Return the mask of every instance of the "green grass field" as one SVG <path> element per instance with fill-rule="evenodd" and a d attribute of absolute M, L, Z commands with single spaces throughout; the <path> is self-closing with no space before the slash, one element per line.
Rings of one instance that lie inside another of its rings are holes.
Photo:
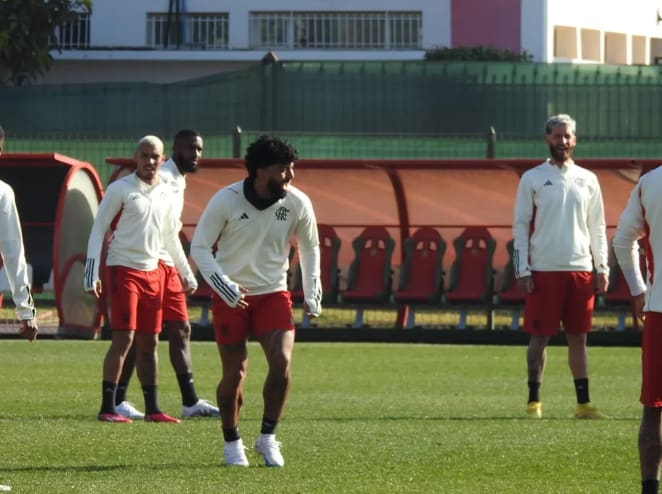
<path fill-rule="evenodd" d="M 546 379 L 542 391 L 546 417 L 538 422 L 523 418 L 526 398 L 524 347 L 375 344 L 328 344 L 300 343 L 295 350 L 292 391 L 278 434 L 286 461 L 284 469 L 269 469 L 260 465 L 254 453 L 249 451 L 250 469 L 221 467 L 222 440 L 217 419 L 187 420 L 178 425 L 137 423 L 126 425 L 100 423 L 95 420 L 100 398 L 101 363 L 108 341 L 40 341 L 33 345 L 21 340 L 0 340 L 0 484 L 10 484 L 15 493 L 368 493 L 626 493 L 639 491 L 636 439 L 639 416 L 639 350 L 635 348 L 590 348 L 592 400 L 612 419 L 603 421 L 578 421 L 573 419 L 574 391 L 563 347 L 550 347 Z M 260 348 L 251 343 L 246 394 L 240 429 L 246 445 L 252 445 L 259 430 L 261 415 L 261 388 L 265 367 Z M 214 343 L 198 342 L 192 344 L 197 388 L 203 398 L 213 397 L 220 367 Z M 181 412 L 176 382 L 167 358 L 167 344 L 160 347 L 160 400 L 163 410 L 177 415 Z M 136 379 L 129 390 L 129 399 L 143 405 Z"/>

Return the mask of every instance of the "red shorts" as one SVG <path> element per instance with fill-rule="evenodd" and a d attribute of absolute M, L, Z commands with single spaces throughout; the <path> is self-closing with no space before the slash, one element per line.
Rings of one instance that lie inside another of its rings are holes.
<path fill-rule="evenodd" d="M 553 336 L 559 333 L 561 322 L 566 333 L 587 333 L 591 330 L 595 295 L 595 290 L 592 272 L 564 271 L 547 272 L 543 271 L 532 272 L 534 287 L 533 293 L 527 295 L 524 316 L 524 330 L 532 335 L 543 336 Z"/>
<path fill-rule="evenodd" d="M 180 277 L 176 268 L 160 261 L 159 266 L 164 281 L 163 302 L 163 321 L 188 321 L 188 315 L 186 295 L 184 292 Z"/>
<path fill-rule="evenodd" d="M 662 313 L 654 312 L 646 312 L 642 338 L 642 381 L 640 401 L 646 407 L 653 407 L 658 408 L 662 407 L 662 358 L 659 357 L 662 350 Z"/>
<path fill-rule="evenodd" d="M 231 308 L 214 293 L 212 297 L 212 307 L 213 323 L 216 341 L 219 345 L 224 344 L 234 344 L 246 341 L 251 337 L 259 339 L 266 333 L 276 330 L 295 330 L 292 309 L 292 304 L 289 290 L 261 295 L 247 296 L 245 298 L 249 305 L 247 309 L 237 308 Z"/>
<path fill-rule="evenodd" d="M 160 270 L 142 271 L 120 266 L 107 266 L 107 275 L 110 303 L 110 326 L 112 330 L 133 330 L 148 333 L 160 333 L 162 322 L 162 303 L 163 281 Z"/>

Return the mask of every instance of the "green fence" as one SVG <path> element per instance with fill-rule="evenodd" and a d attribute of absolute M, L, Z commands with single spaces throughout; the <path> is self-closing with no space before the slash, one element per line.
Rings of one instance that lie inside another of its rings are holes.
<path fill-rule="evenodd" d="M 481 135 L 492 125 L 504 136 L 520 139 L 532 139 L 540 136 L 544 122 L 551 113 L 571 113 L 578 120 L 578 134 L 584 138 L 635 139 L 657 139 L 662 133 L 662 67 L 646 67 L 595 65 L 415 62 L 282 62 L 255 65 L 243 70 L 172 84 L 82 84 L 0 88 L 0 121 L 14 137 L 39 138 L 133 139 L 148 133 L 170 136 L 180 128 L 193 127 L 210 136 L 228 135 L 236 125 L 249 129 L 266 129 L 277 132 L 340 134 L 451 135 Z"/>

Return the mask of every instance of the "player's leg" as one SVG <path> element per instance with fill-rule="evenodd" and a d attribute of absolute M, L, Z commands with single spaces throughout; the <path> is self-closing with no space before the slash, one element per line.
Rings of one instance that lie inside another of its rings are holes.
<path fill-rule="evenodd" d="M 131 420 L 119 415 L 115 409 L 115 399 L 117 387 L 124 361 L 134 339 L 137 322 L 136 318 L 139 293 L 139 289 L 127 268 L 116 266 L 109 266 L 107 270 L 107 278 L 110 284 L 107 288 L 111 309 L 111 317 L 109 323 L 111 328 L 111 344 L 105 356 L 103 365 L 102 400 L 101 410 L 98 415 L 99 420 L 111 422 L 131 422 Z"/>
<path fill-rule="evenodd" d="M 588 367 L 587 334 L 591 331 L 595 293 L 593 276 L 591 272 L 565 272 L 566 282 L 566 299 L 563 318 L 563 322 L 568 348 L 568 364 L 572 374 L 576 393 L 577 403 L 575 417 L 588 419 L 605 418 L 590 402 Z"/>
<path fill-rule="evenodd" d="M 642 493 L 657 493 L 659 488 L 660 468 L 662 464 L 662 433 L 661 428 L 662 400 L 662 360 L 660 356 L 662 349 L 662 337 L 660 329 L 662 328 L 662 313 L 654 312 L 647 312 L 644 323 L 642 338 L 642 375 L 641 396 L 640 400 L 643 406 L 643 412 L 638 435 L 638 442 L 642 484 Z"/>
<path fill-rule="evenodd" d="M 164 278 L 163 309 L 163 316 L 164 326 L 169 342 L 169 357 L 177 379 L 182 399 L 182 417 L 213 417 L 219 415 L 218 408 L 208 401 L 199 399 L 195 388 L 190 345 L 191 327 L 188 318 L 188 311 L 186 298 L 177 269 L 160 261 L 159 266 Z"/>
<path fill-rule="evenodd" d="M 127 390 L 133 373 L 135 368 L 136 353 L 134 344 L 133 346 L 132 344 L 125 358 L 119 379 L 115 399 L 115 407 L 118 414 L 131 419 L 144 419 L 144 414 L 137 409 L 135 405 L 126 399 Z"/>
<path fill-rule="evenodd" d="M 162 327 L 162 312 L 163 278 L 159 269 L 141 273 L 143 290 L 138 304 L 137 329 L 135 338 L 136 354 L 136 370 L 141 383 L 145 406 L 145 420 L 151 422 L 165 422 L 178 423 L 179 420 L 162 412 L 158 404 L 158 356 L 157 352 L 158 336 Z"/>
<path fill-rule="evenodd" d="M 533 272 L 534 291 L 527 295 L 524 316 L 524 329 L 529 335 L 529 341 L 526 354 L 528 394 L 527 409 L 527 416 L 534 418 L 542 418 L 542 406 L 539 393 L 543 378 L 547 360 L 547 346 L 550 338 L 559 333 L 561 316 L 562 298 L 559 292 L 559 277 L 557 272 Z"/>
<path fill-rule="evenodd" d="M 661 415 L 662 409 L 658 407 L 648 407 L 644 406 L 638 434 L 638 445 L 642 484 L 642 494 L 652 493 L 657 494 L 659 490 L 660 467 L 662 463 L 662 442 Z"/>
<path fill-rule="evenodd" d="M 284 466 L 284 460 L 280 451 L 280 443 L 275 440 L 275 431 L 281 417 L 289 394 L 292 356 L 295 338 L 295 334 L 292 315 L 292 308 L 289 292 L 279 292 L 259 297 L 254 303 L 254 315 L 255 332 L 264 352 L 267 361 L 268 371 L 263 387 L 264 410 L 260 434 L 255 446 L 258 453 L 263 456 L 266 465 L 279 467 Z"/>
<path fill-rule="evenodd" d="M 230 308 L 217 296 L 213 294 L 211 308 L 213 316 L 214 332 L 221 362 L 222 375 L 217 388 L 217 403 L 220 409 L 221 422 L 224 441 L 224 463 L 231 466 L 248 466 L 249 464 L 238 428 L 241 407 L 243 403 L 243 388 L 247 370 L 247 360 L 248 356 L 247 343 L 250 326 L 250 309 Z"/>

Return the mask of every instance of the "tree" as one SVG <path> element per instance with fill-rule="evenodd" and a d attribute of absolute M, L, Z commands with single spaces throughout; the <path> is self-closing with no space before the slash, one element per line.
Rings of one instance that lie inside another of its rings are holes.
<path fill-rule="evenodd" d="M 425 52 L 425 59 L 429 61 L 495 61 L 518 62 L 530 62 L 533 56 L 525 51 L 521 53 L 517 53 L 507 49 L 501 49 L 485 46 L 468 46 L 464 47 L 447 48 L 449 47 L 434 48 Z"/>
<path fill-rule="evenodd" d="M 61 42 L 57 37 L 58 30 L 74 20 L 80 15 L 91 13 L 92 0 L 0 0 L 0 83 L 10 83 L 23 86 L 51 69 L 52 58 L 49 52 L 53 49 L 61 50 Z"/>

